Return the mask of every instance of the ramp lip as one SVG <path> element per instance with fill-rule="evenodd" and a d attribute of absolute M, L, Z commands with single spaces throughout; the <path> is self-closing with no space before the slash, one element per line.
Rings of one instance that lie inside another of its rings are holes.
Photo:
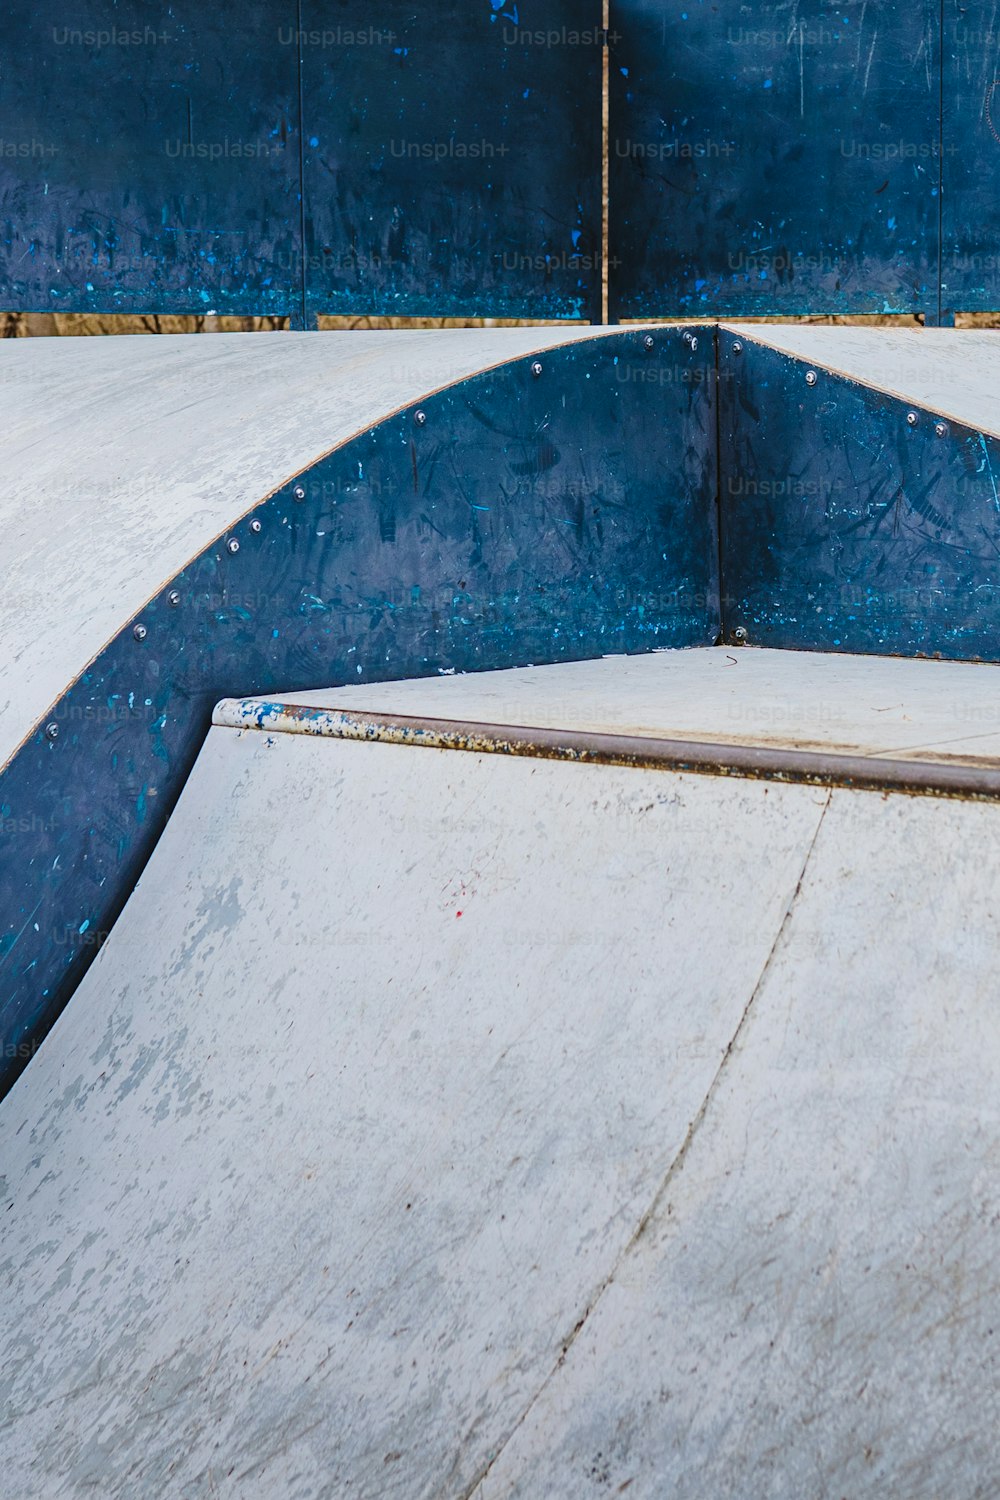
<path fill-rule="evenodd" d="M 213 727 L 488 754 L 559 760 L 569 763 L 610 765 L 855 790 L 993 802 L 1000 802 L 1000 766 L 946 763 L 927 759 L 893 759 L 870 755 L 798 750 L 778 745 L 750 745 L 723 741 L 617 734 L 589 730 L 557 729 L 314 706 L 263 697 L 220 700 L 213 713 Z"/>
<path fill-rule="evenodd" d="M 765 317 L 759 320 L 722 319 L 716 324 L 720 333 L 753 343 L 785 357 L 804 369 L 812 364 L 827 374 L 943 420 L 954 427 L 1000 439 L 1000 412 L 962 409 L 962 402 L 955 399 L 955 389 L 920 389 L 923 381 L 899 374 L 899 345 L 891 366 L 886 363 L 886 350 L 893 350 L 895 338 L 912 343 L 911 352 L 938 359 L 945 350 L 969 352 L 975 344 L 1000 351 L 1000 330 L 988 329 L 854 326 L 845 328 L 779 323 Z M 881 361 L 865 371 L 860 369 L 849 353 L 845 356 L 845 332 L 852 341 L 857 338 L 871 343 L 871 354 Z M 808 338 L 800 337 L 807 328 Z"/>

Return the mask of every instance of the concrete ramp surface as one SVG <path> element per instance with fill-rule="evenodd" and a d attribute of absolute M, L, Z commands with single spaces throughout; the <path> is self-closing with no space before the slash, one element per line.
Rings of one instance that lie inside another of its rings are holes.
<path fill-rule="evenodd" d="M 760 779 L 395 744 L 280 731 L 215 726 L 126 911 L 36 1059 L 2 1104 L 5 1496 L 431 1497 L 996 1495 L 1000 1113 L 997 1106 L 1000 811 L 996 803 Z M 550 667 L 551 700 L 571 704 L 581 668 Z M 433 711 L 467 691 L 457 679 L 430 684 Z M 857 691 L 856 717 L 882 700 Z"/>

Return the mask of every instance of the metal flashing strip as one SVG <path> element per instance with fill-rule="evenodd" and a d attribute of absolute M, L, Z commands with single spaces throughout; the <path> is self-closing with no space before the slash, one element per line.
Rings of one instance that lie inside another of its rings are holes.
<path fill-rule="evenodd" d="M 798 751 L 781 746 L 755 745 L 470 722 L 293 704 L 261 698 L 223 699 L 215 708 L 212 725 L 225 728 L 511 756 L 557 760 L 588 765 L 609 765 L 867 791 L 1000 802 L 1000 765 L 891 759 L 831 752 Z"/>

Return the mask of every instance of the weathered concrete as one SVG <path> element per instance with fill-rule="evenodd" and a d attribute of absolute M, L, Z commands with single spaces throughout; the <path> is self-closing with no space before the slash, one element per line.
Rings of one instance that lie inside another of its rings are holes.
<path fill-rule="evenodd" d="M 700 1125 L 561 1365 L 476 1493 L 478 1500 L 503 1497 L 710 1496 L 992 1497 L 998 1493 L 1000 1238 L 1000 1007 L 997 998 L 1000 811 L 834 792 L 794 909 Z"/>
<path fill-rule="evenodd" d="M 1000 1114 L 997 1110 L 1000 807 L 323 740 L 216 728 L 124 917 L 40 1053 L 0 1109 L 4 1174 L 1 1261 L 9 1290 L 2 1351 L 4 1493 L 13 1496 L 375 1496 L 820 1495 L 986 1496 L 996 1489 L 997 1378 L 993 1360 Z"/>
<path fill-rule="evenodd" d="M 10 1291 L 3 1335 L 6 1494 L 46 1495 L 204 1493 L 294 1497 L 459 1494 L 475 1481 L 535 1393 L 632 1236 L 711 1085 L 788 908 L 825 801 L 821 794 L 638 773 L 216 730 L 128 910 L 53 1033 L 0 1110 L 5 1175 L 2 1262 Z"/>

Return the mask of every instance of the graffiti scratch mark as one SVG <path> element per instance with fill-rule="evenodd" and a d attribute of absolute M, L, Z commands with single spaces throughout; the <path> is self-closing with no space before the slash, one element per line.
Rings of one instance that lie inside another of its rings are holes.
<path fill-rule="evenodd" d="M 980 433 L 980 443 L 982 447 L 984 458 L 979 473 L 984 469 L 988 472 L 993 492 L 994 504 L 996 510 L 1000 513 L 1000 500 L 987 446 L 984 436 Z"/>
<path fill-rule="evenodd" d="M 989 128 L 995 140 L 1000 144 L 1000 135 L 994 123 L 992 110 L 994 98 L 997 90 L 1000 86 L 1000 79 L 994 79 L 987 92 L 985 104 L 985 117 Z"/>

